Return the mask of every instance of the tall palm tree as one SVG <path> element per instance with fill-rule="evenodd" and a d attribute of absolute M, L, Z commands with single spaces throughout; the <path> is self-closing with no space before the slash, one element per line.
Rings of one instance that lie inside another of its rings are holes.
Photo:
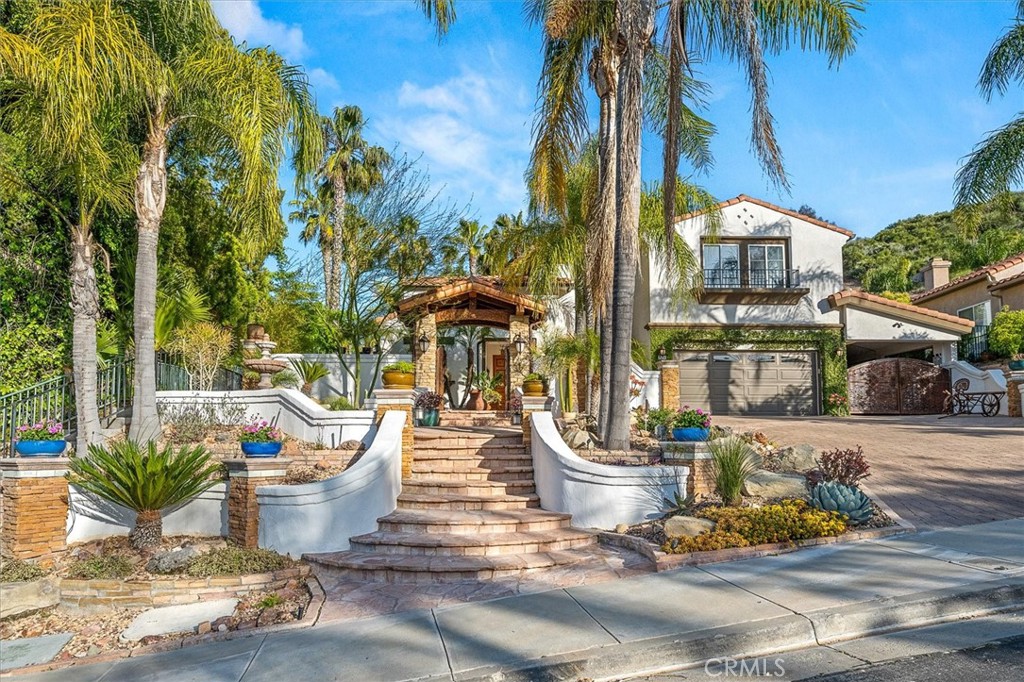
<path fill-rule="evenodd" d="M 383 180 L 383 167 L 390 162 L 390 156 L 382 147 L 370 145 L 363 136 L 363 129 L 366 122 L 359 106 L 335 107 L 332 117 L 322 117 L 322 124 L 326 155 L 319 172 L 329 186 L 333 198 L 332 223 L 331 272 L 327 287 L 333 294 L 334 307 L 329 298 L 327 305 L 337 310 L 344 246 L 342 227 L 345 221 L 348 192 L 365 192 Z"/>
<path fill-rule="evenodd" d="M 460 274 L 467 274 L 473 278 L 480 273 L 478 266 L 483 256 L 490 228 L 485 225 L 481 225 L 477 220 L 460 219 L 457 228 L 446 237 L 442 246 L 443 257 L 450 268 Z"/>
<path fill-rule="evenodd" d="M 302 226 L 299 238 L 304 245 L 316 241 L 320 253 L 324 283 L 325 305 L 331 309 L 337 308 L 337 286 L 331 287 L 333 260 L 333 248 L 332 200 L 329 186 L 325 183 L 320 183 L 313 191 L 303 188 L 299 190 L 297 198 L 289 203 L 296 209 L 289 213 L 289 220 L 299 222 Z"/>
<path fill-rule="evenodd" d="M 139 92 L 142 101 L 138 111 L 144 132 L 135 184 L 138 242 L 136 271 L 134 335 L 136 351 L 133 409 L 129 437 L 140 442 L 153 439 L 161 433 L 155 397 L 155 343 L 157 248 L 167 197 L 167 168 L 170 139 L 178 128 L 188 127 L 211 156 L 218 156 L 242 167 L 241 184 L 234 193 L 244 244 L 254 245 L 263 242 L 267 234 L 279 234 L 283 227 L 279 208 L 278 171 L 284 159 L 286 137 L 294 142 L 292 159 L 299 184 L 313 172 L 323 144 L 317 130 L 318 116 L 304 73 L 267 48 L 238 48 L 220 26 L 207 1 L 183 0 L 174 3 L 118 0 L 118 4 L 133 20 L 150 53 L 157 57 L 148 64 L 147 86 Z"/>
<path fill-rule="evenodd" d="M 1020 113 L 1008 123 L 991 133 L 976 146 L 957 173 L 955 181 L 955 202 L 959 208 L 981 204 L 1024 183 L 1024 156 L 1021 152 L 1024 147 L 1024 113 Z M 1016 16 L 1012 25 L 993 45 L 982 66 L 978 84 L 986 101 L 991 101 L 994 94 L 1005 95 L 1012 82 L 1024 84 L 1024 0 L 1018 0 Z"/>
<path fill-rule="evenodd" d="M 53 187 L 28 187 L 58 214 L 69 229 L 72 256 L 70 274 L 73 321 L 73 365 L 77 428 L 76 452 L 82 453 L 98 440 L 100 427 L 97 404 L 97 321 L 99 317 L 99 294 L 93 262 L 98 248 L 92 231 L 97 215 L 106 208 L 129 211 L 131 203 L 131 172 L 134 156 L 128 143 L 124 109 L 132 104 L 134 95 L 144 84 L 137 76 L 147 70 L 149 55 L 130 22 L 107 1 L 61 5 L 41 4 L 23 35 L 14 35 L 0 27 L 0 79 L 11 86 L 6 93 L 5 120 L 27 133 L 29 151 L 48 168 Z M 52 200 L 55 188 L 62 188 L 73 196 L 70 210 Z M 0 170 L 3 180 L 26 186 L 26 180 Z"/>

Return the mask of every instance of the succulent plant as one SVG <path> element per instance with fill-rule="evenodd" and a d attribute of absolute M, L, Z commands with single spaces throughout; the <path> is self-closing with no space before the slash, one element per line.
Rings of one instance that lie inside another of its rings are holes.
<path fill-rule="evenodd" d="M 857 525 L 867 522 L 873 516 L 874 511 L 869 498 L 861 491 L 854 487 L 834 482 L 823 482 L 817 484 L 811 491 L 810 497 L 812 506 L 825 511 L 835 511 L 847 516 L 851 525 Z"/>

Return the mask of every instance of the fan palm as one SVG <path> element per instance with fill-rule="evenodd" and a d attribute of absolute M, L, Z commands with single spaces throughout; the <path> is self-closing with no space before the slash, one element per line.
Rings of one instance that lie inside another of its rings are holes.
<path fill-rule="evenodd" d="M 476 220 L 460 219 L 456 229 L 446 236 L 442 245 L 442 255 L 449 268 L 457 274 L 467 274 L 471 277 L 480 274 L 478 265 L 484 254 L 490 227 L 482 225 Z"/>
<path fill-rule="evenodd" d="M 296 372 L 302 383 L 301 391 L 306 395 L 310 397 L 312 390 L 312 385 L 317 381 L 330 375 L 328 368 L 321 363 L 313 361 L 308 361 L 304 359 L 293 360 L 292 364 Z"/>
<path fill-rule="evenodd" d="M 198 496 L 219 482 L 220 463 L 211 460 L 209 452 L 203 446 L 183 447 L 176 453 L 170 444 L 160 450 L 152 440 L 144 446 L 132 441 L 122 441 L 108 448 L 91 446 L 87 455 L 70 459 L 68 479 L 69 483 L 110 502 L 123 506 L 137 513 L 136 523 L 128 536 L 130 544 L 138 550 L 158 546 L 162 535 L 162 510 L 180 505 Z"/>

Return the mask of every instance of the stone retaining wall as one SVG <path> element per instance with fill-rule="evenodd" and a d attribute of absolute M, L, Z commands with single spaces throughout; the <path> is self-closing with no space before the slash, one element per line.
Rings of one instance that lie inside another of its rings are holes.
<path fill-rule="evenodd" d="M 270 573 L 218 577 L 196 578 L 179 576 L 149 580 L 88 580 L 62 579 L 60 586 L 60 602 L 63 606 L 82 609 L 141 608 L 189 603 L 244 596 L 252 592 L 277 590 L 297 586 L 300 579 L 309 577 L 311 570 L 309 565 L 302 564 Z"/>

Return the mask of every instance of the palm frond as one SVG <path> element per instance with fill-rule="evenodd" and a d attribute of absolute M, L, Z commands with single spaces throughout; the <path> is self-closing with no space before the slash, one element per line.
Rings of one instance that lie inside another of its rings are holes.
<path fill-rule="evenodd" d="M 1013 187 L 1019 187 L 1024 181 L 1024 114 L 1020 114 L 1006 125 L 994 131 L 978 144 L 958 171 L 955 180 L 955 199 L 958 206 L 979 204 Z"/>
<path fill-rule="evenodd" d="M 986 58 L 979 77 L 979 87 L 987 100 L 991 100 L 994 93 L 1005 94 L 1011 82 L 1024 83 L 1024 23 L 1019 19 L 1012 27 L 996 41 Z"/>

